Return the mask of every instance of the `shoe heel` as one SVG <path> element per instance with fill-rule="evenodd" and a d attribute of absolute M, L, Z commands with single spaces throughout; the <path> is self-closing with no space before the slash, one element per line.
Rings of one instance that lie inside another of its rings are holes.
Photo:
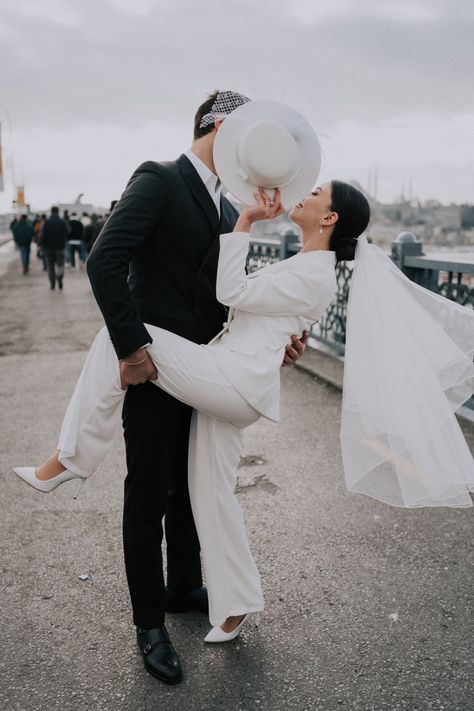
<path fill-rule="evenodd" d="M 75 498 L 76 500 L 81 492 L 82 488 L 85 483 L 86 479 L 85 477 L 80 477 L 77 487 L 76 492 L 73 496 L 74 500 Z"/>

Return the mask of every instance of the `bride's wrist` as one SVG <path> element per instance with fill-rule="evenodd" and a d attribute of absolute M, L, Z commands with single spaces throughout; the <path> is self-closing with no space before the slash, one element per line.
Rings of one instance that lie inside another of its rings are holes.
<path fill-rule="evenodd" d="M 128 355 L 128 356 L 122 359 L 122 362 L 128 365 L 138 365 L 145 362 L 148 357 L 148 353 L 145 348 L 141 348 Z"/>
<path fill-rule="evenodd" d="M 250 232 L 252 223 L 247 219 L 242 217 L 239 217 L 234 227 L 234 232 Z"/>

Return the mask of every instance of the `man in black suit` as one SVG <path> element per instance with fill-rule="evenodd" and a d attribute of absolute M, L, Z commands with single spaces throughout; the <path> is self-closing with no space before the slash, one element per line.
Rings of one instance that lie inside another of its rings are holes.
<path fill-rule="evenodd" d="M 123 420 L 127 465 L 123 526 L 125 564 L 138 640 L 147 671 L 168 684 L 181 681 L 180 663 L 164 624 L 166 611 L 207 610 L 207 591 L 202 585 L 199 543 L 191 510 L 187 482 L 187 453 L 191 410 L 148 381 L 157 377 L 155 368 L 143 349 L 152 340 L 143 323 L 149 323 L 169 330 L 197 343 L 206 343 L 221 329 L 227 310 L 216 300 L 215 289 L 220 233 L 231 232 L 239 214 L 223 194 L 213 161 L 213 145 L 217 131 L 225 116 L 249 99 L 233 92 L 214 92 L 196 112 L 192 149 L 175 161 L 162 163 L 146 162 L 137 168 L 94 245 L 87 261 L 87 271 L 119 360 L 122 380 L 128 387 L 123 410 Z M 164 583 L 161 549 L 163 515 L 165 519 L 167 551 L 167 588 Z M 294 348 L 288 347 L 286 362 L 294 361 L 305 347 L 298 340 Z"/>

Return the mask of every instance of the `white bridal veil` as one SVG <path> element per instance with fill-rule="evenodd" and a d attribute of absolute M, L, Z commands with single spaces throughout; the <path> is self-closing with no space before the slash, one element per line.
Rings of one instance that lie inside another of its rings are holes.
<path fill-rule="evenodd" d="M 474 393 L 474 310 L 461 306 L 410 281 L 382 250 L 361 236 L 358 241 L 348 303 L 341 431 L 341 445 L 347 487 L 351 491 L 365 494 L 392 505 L 407 507 L 436 506 L 466 507 L 473 506 L 469 491 L 474 491 L 474 460 L 453 412 Z"/>

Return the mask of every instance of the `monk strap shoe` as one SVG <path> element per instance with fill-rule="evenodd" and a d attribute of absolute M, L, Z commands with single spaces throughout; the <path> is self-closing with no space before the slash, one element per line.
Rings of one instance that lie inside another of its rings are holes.
<path fill-rule="evenodd" d="M 165 683 L 170 684 L 178 684 L 182 679 L 182 672 L 179 658 L 172 644 L 168 633 L 165 626 L 161 626 L 147 630 L 137 627 L 137 643 L 143 655 L 145 669 L 154 676 Z"/>

